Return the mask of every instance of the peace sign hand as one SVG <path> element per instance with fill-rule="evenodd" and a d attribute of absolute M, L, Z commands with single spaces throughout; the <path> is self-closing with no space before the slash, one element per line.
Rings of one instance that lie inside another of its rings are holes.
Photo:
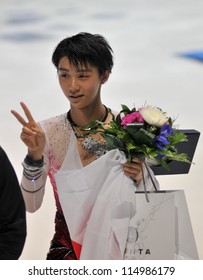
<path fill-rule="evenodd" d="M 27 121 L 17 112 L 15 110 L 11 110 L 11 112 L 22 125 L 23 126 L 22 130 L 21 135 L 20 134 L 21 139 L 28 148 L 28 153 L 33 159 L 34 160 L 38 160 L 42 158 L 43 151 L 45 146 L 45 136 L 44 132 L 41 128 L 35 121 L 31 113 L 26 105 L 22 102 L 21 101 L 21 106 L 27 118 Z"/>

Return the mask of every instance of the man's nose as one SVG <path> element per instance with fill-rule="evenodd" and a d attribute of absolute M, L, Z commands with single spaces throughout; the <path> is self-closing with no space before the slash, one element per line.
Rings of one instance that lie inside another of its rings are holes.
<path fill-rule="evenodd" d="M 73 78 L 71 79 L 70 90 L 73 94 L 74 93 L 79 91 L 80 87 L 78 82 L 77 79 Z"/>

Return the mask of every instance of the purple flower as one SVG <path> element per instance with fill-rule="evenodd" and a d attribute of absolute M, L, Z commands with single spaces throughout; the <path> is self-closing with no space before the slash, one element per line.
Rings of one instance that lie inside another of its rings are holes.
<path fill-rule="evenodd" d="M 159 150 L 166 150 L 165 145 L 170 144 L 170 141 L 166 138 L 171 135 L 173 131 L 171 126 L 168 124 L 164 124 L 161 128 L 160 134 L 154 138 L 153 143 Z"/>
<path fill-rule="evenodd" d="M 168 124 L 164 124 L 161 128 L 161 132 L 160 135 L 167 137 L 171 135 L 173 131 L 172 127 Z"/>

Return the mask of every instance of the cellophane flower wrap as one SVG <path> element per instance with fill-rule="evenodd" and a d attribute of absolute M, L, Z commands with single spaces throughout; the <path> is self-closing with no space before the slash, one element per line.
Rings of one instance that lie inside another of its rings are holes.
<path fill-rule="evenodd" d="M 134 108 L 130 110 L 126 105 L 121 105 L 122 109 L 116 117 L 109 123 L 97 121 L 97 128 L 96 132 L 100 131 L 110 149 L 118 149 L 124 152 L 129 163 L 133 157 L 137 157 L 141 159 L 150 161 L 151 160 L 156 163 L 161 165 L 167 169 L 169 169 L 168 163 L 173 160 L 191 163 L 186 153 L 179 153 L 176 146 L 179 142 L 188 141 L 187 136 L 174 127 L 174 120 L 159 108 L 154 106 L 143 106 L 138 109 Z M 94 128 L 95 123 L 92 126 Z M 89 127 L 91 128 L 91 123 Z"/>

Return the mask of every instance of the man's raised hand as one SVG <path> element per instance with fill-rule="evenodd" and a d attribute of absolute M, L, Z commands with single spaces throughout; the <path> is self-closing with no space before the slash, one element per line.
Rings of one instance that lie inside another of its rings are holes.
<path fill-rule="evenodd" d="M 21 106 L 24 112 L 27 119 L 26 121 L 17 111 L 13 110 L 11 110 L 11 112 L 23 127 L 22 126 L 22 131 L 20 137 L 21 139 L 25 144 L 28 148 L 28 153 L 33 159 L 34 160 L 38 160 L 42 158 L 43 151 L 45 146 L 45 135 L 43 130 L 42 129 L 36 122 L 32 116 L 31 112 L 25 104 L 26 103 L 20 102 Z"/>

